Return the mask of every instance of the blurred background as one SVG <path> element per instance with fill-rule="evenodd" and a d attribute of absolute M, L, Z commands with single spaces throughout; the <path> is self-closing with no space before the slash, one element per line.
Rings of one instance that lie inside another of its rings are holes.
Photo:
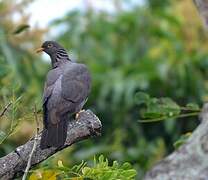
<path fill-rule="evenodd" d="M 153 123 L 139 123 L 141 107 L 136 103 L 135 94 L 140 91 L 147 93 L 153 97 L 169 97 L 182 106 L 190 102 L 202 105 L 208 98 L 208 70 L 208 53 L 207 36 L 196 8 L 191 0 L 73 0 L 66 1 L 62 0 L 0 0 L 0 111 L 9 103 L 13 102 L 6 112 L 0 119 L 0 156 L 2 157 L 30 139 L 35 133 L 36 125 L 34 120 L 33 109 L 35 105 L 41 110 L 41 98 L 46 74 L 50 67 L 50 61 L 48 55 L 36 55 L 35 50 L 46 40 L 56 40 L 66 48 L 72 60 L 86 64 L 92 73 L 93 85 L 90 96 L 85 108 L 90 109 L 99 117 L 103 124 L 102 137 L 89 139 L 78 143 L 52 157 L 38 166 L 37 169 L 43 166 L 53 166 L 60 160 L 69 167 L 82 161 L 91 161 L 95 155 L 103 154 L 111 161 L 116 160 L 120 162 L 130 162 L 137 171 L 137 179 L 141 179 L 146 171 L 165 156 L 174 150 L 174 142 L 178 140 L 182 134 L 193 131 L 199 122 L 196 117 L 175 120 L 171 118 L 161 122 Z M 41 120 L 41 112 L 38 116 Z"/>

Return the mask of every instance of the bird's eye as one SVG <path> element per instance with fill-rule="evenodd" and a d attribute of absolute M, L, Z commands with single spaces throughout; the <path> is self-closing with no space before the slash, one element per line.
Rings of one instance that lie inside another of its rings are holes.
<path fill-rule="evenodd" d="M 52 44 L 48 44 L 48 48 L 51 48 L 52 46 Z"/>

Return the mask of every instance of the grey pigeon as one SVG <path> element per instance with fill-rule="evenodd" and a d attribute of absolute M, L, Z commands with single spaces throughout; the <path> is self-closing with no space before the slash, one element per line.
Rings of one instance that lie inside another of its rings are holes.
<path fill-rule="evenodd" d="M 42 150 L 49 147 L 59 147 L 63 146 L 66 140 L 68 123 L 71 116 L 80 112 L 88 97 L 90 91 L 91 81 L 90 73 L 85 65 L 73 62 L 70 60 L 66 51 L 63 47 L 56 42 L 52 41 L 45 41 L 42 45 L 37 51 L 38 52 L 43 51 L 49 55 L 51 59 L 52 69 L 48 72 L 46 80 L 45 85 L 43 96 L 43 120 L 44 128 L 42 133 L 40 146 Z"/>

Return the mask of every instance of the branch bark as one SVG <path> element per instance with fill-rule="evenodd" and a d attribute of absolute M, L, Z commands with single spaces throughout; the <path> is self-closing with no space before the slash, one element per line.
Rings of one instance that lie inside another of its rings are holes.
<path fill-rule="evenodd" d="M 31 167 L 45 160 L 57 152 L 77 142 L 88 138 L 94 136 L 99 136 L 101 133 L 101 128 L 102 126 L 100 121 L 90 110 L 86 110 L 88 111 L 81 112 L 79 116 L 78 120 L 74 120 L 70 122 L 68 127 L 67 138 L 65 144 L 62 148 L 58 149 L 52 147 L 47 149 L 43 150 L 40 149 L 40 138 L 41 134 L 38 135 L 37 146 L 34 152 L 33 151 L 33 156 L 31 160 Z M 14 177 L 17 177 L 23 174 L 25 169 L 35 140 L 33 138 L 23 145 L 16 148 L 16 150 L 1 158 L 0 159 L 0 179 L 8 180 L 9 179 L 14 179 Z"/>
<path fill-rule="evenodd" d="M 208 27 L 208 0 L 193 0 L 193 1 L 195 4 L 202 18 L 204 25 L 204 26 L 207 31 Z"/>
<path fill-rule="evenodd" d="M 147 180 L 203 180 L 207 180 L 208 178 L 208 104 L 205 104 L 203 110 L 201 114 L 201 119 L 202 119 L 201 123 L 193 133 L 186 143 L 184 145 L 154 166 L 146 175 L 144 179 Z"/>

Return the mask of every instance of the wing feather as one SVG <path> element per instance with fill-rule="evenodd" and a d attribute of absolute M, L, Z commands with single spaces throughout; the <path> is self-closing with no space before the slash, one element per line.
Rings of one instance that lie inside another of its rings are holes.
<path fill-rule="evenodd" d="M 73 66 L 71 63 L 68 67 L 67 65 L 62 78 L 62 84 L 61 82 L 62 88 L 62 97 L 70 101 L 75 102 L 80 102 L 84 101 L 87 97 L 89 93 L 90 89 L 91 79 L 90 74 L 86 66 L 83 64 L 74 63 Z"/>
<path fill-rule="evenodd" d="M 48 113 L 48 109 L 47 105 L 54 88 L 54 85 L 57 80 L 61 74 L 61 72 L 60 68 L 58 68 L 56 69 L 50 70 L 47 75 L 46 82 L 44 86 L 43 101 L 43 106 L 42 104 L 43 110 L 43 121 L 44 125 L 46 128 L 47 130 L 47 126 L 49 122 L 48 123 L 48 118 L 49 114 Z"/>

